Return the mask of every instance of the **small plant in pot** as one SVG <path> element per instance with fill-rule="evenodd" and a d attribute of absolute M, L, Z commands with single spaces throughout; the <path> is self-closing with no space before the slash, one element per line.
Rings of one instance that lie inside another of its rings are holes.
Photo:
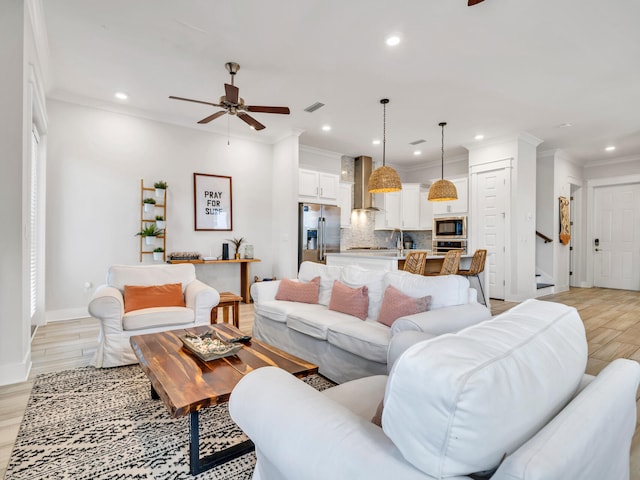
<path fill-rule="evenodd" d="M 161 215 L 157 215 L 155 218 L 155 223 L 157 228 L 162 230 L 166 228 L 166 223 L 163 216 Z"/>
<path fill-rule="evenodd" d="M 144 209 L 144 213 L 148 213 L 152 212 L 156 203 L 156 200 L 152 198 L 145 198 L 144 200 L 143 198 Z"/>
<path fill-rule="evenodd" d="M 239 251 L 240 247 L 244 240 L 244 239 L 245 238 L 241 237 L 239 238 L 227 239 L 234 244 L 235 250 L 235 259 L 240 259 L 241 255 Z"/>
<path fill-rule="evenodd" d="M 156 197 L 162 197 L 164 194 L 168 186 L 166 182 L 161 180 L 161 181 L 156 182 L 154 183 L 155 193 Z"/>
<path fill-rule="evenodd" d="M 154 223 L 149 223 L 139 232 L 135 235 L 139 235 L 145 238 L 146 245 L 155 245 L 155 239 L 158 235 L 162 235 L 163 231 L 158 229 Z"/>
<path fill-rule="evenodd" d="M 163 259 L 164 250 L 162 247 L 158 247 L 153 250 L 153 257 L 154 261 L 162 261 Z"/>

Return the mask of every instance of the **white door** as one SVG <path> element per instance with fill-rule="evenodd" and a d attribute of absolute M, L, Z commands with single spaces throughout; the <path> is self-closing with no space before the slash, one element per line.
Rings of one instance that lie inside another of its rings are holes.
<path fill-rule="evenodd" d="M 594 189 L 594 223 L 592 245 L 594 256 L 594 285 L 598 287 L 632 290 L 640 290 L 640 184 L 631 184 L 599 187 Z"/>
<path fill-rule="evenodd" d="M 478 238 L 480 242 L 477 248 L 487 248 L 486 277 L 491 298 L 500 299 L 505 299 L 505 232 L 507 199 L 506 170 L 500 169 L 477 173 L 477 182 L 478 190 L 475 195 L 478 201 L 477 208 L 478 216 L 472 221 L 477 221 Z"/>

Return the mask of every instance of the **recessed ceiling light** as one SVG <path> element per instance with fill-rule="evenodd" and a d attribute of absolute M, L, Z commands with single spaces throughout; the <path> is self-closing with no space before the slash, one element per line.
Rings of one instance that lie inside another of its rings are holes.
<path fill-rule="evenodd" d="M 557 125 L 556 129 L 557 128 L 568 128 L 574 126 L 570 123 L 564 123 Z"/>
<path fill-rule="evenodd" d="M 324 125 L 323 127 L 322 125 L 322 130 L 326 132 L 330 131 L 331 130 L 331 126 L 329 125 Z"/>
<path fill-rule="evenodd" d="M 115 97 L 121 100 L 126 100 L 128 99 L 128 95 L 125 93 L 121 92 L 117 92 L 116 94 L 115 92 Z"/>
<path fill-rule="evenodd" d="M 608 146 L 604 149 L 609 152 L 616 150 L 615 149 L 617 148 L 614 146 Z"/>
<path fill-rule="evenodd" d="M 479 141 L 479 140 L 483 140 L 484 139 L 484 135 L 480 134 L 477 134 L 474 138 Z"/>
<path fill-rule="evenodd" d="M 419 150 L 417 150 L 412 153 L 416 156 L 417 156 L 421 154 L 422 152 Z"/>
<path fill-rule="evenodd" d="M 378 139 L 374 139 L 372 142 L 373 145 L 378 145 L 382 142 Z"/>
<path fill-rule="evenodd" d="M 392 35 L 388 37 L 387 38 L 385 41 L 388 46 L 395 46 L 399 44 L 401 40 L 399 36 L 395 35 Z"/>

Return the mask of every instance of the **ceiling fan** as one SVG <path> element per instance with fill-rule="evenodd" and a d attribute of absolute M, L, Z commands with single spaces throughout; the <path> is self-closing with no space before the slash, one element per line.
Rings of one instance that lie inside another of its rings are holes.
<path fill-rule="evenodd" d="M 233 62 L 229 62 L 224 65 L 231 75 L 231 84 L 225 83 L 225 95 L 220 97 L 219 103 L 215 103 L 174 96 L 169 96 L 170 99 L 186 101 L 219 107 L 223 109 L 212 114 L 197 122 L 199 124 L 206 124 L 219 117 L 227 113 L 231 115 L 235 115 L 250 126 L 256 130 L 261 130 L 266 127 L 246 112 L 285 114 L 290 114 L 290 110 L 288 107 L 256 106 L 245 105 L 244 99 L 239 97 L 239 91 L 238 87 L 234 86 L 234 77 L 240 68 L 240 64 Z"/>
<path fill-rule="evenodd" d="M 485 0 L 468 0 L 468 6 L 473 6 Z"/>

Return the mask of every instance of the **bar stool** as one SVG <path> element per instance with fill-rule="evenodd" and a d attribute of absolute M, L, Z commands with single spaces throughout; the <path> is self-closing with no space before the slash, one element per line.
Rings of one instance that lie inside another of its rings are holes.
<path fill-rule="evenodd" d="M 461 254 L 461 250 L 449 250 L 445 254 L 440 272 L 436 273 L 424 273 L 425 277 L 426 276 L 451 275 L 459 272 L 459 266 Z"/>
<path fill-rule="evenodd" d="M 218 323 L 218 308 L 223 308 L 223 322 L 229 323 L 229 308 L 233 308 L 233 325 L 237 328 L 239 328 L 239 304 L 242 299 L 242 297 L 231 292 L 220 292 L 220 300 L 217 306 L 213 307 L 211 311 L 211 318 L 210 320 L 211 324 Z"/>
<path fill-rule="evenodd" d="M 479 249 L 474 252 L 469 270 L 458 270 L 457 274 L 469 277 L 474 276 L 478 281 L 480 288 L 484 304 L 486 305 L 486 299 L 483 291 L 482 282 L 480 281 L 479 274 L 484 271 L 487 252 L 487 249 Z"/>
<path fill-rule="evenodd" d="M 426 263 L 427 251 L 411 251 L 406 255 L 403 270 L 412 273 L 422 275 L 424 274 L 425 267 Z"/>

